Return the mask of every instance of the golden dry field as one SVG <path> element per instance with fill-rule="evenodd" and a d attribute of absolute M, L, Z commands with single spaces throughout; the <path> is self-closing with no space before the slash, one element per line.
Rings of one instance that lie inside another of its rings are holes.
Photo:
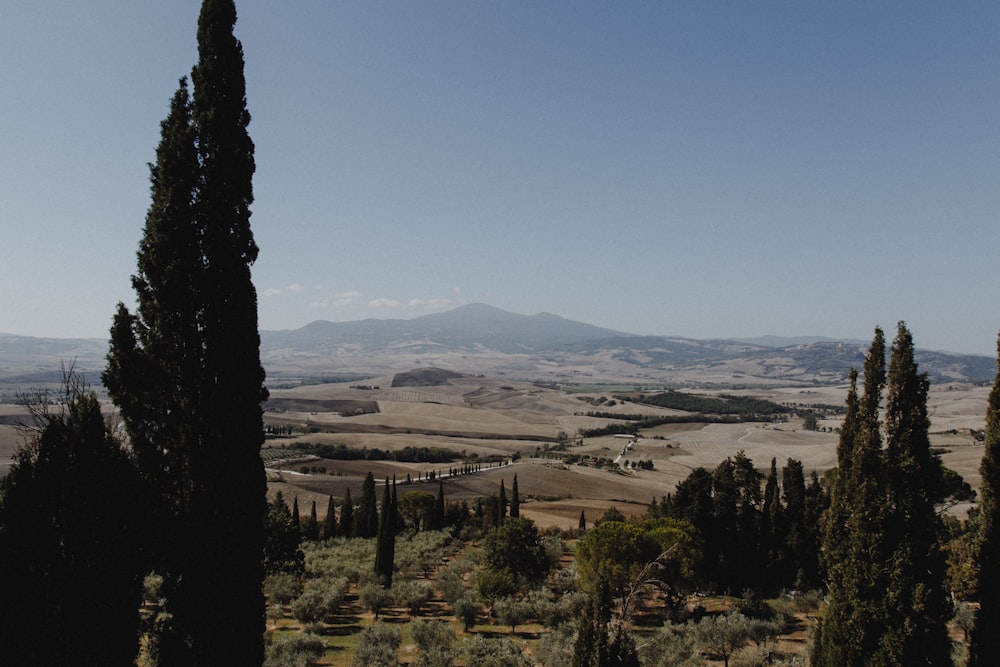
<path fill-rule="evenodd" d="M 578 431 L 604 425 L 613 420 L 581 415 L 591 410 L 652 415 L 675 414 L 679 411 L 617 401 L 613 407 L 592 405 L 599 397 L 612 400 L 617 390 L 577 393 L 499 378 L 470 376 L 449 379 L 439 386 L 392 387 L 392 375 L 353 383 L 315 385 L 272 391 L 272 404 L 319 407 L 315 410 L 267 410 L 266 424 L 293 426 L 297 435 L 267 440 L 268 448 L 305 443 L 341 444 L 355 448 L 397 450 L 407 446 L 449 449 L 463 457 L 505 457 L 507 464 L 484 464 L 476 474 L 447 477 L 448 469 L 462 463 L 442 464 L 325 460 L 308 462 L 307 467 L 324 466 L 325 473 L 301 474 L 303 463 L 270 466 L 270 494 L 282 489 L 286 497 L 298 496 L 301 507 L 315 499 L 322 514 L 328 495 L 343 496 L 347 487 L 356 498 L 363 478 L 369 469 L 377 479 L 395 476 L 436 491 L 437 482 L 423 481 L 432 470 L 444 483 L 446 498 L 451 501 L 498 493 L 503 480 L 508 491 L 517 473 L 523 513 L 543 527 L 575 528 L 582 510 L 589 524 L 613 504 L 625 514 L 640 513 L 653 498 L 661 498 L 697 467 L 711 468 L 741 450 L 764 472 L 774 457 L 779 467 L 790 457 L 802 461 L 807 475 L 815 470 L 820 475 L 834 465 L 839 416 L 819 420 L 820 431 L 806 431 L 797 417 L 780 423 L 710 423 L 668 424 L 643 431 L 623 456 L 630 438 L 615 436 L 578 438 Z M 932 387 L 928 401 L 933 445 L 944 449 L 943 460 L 977 488 L 982 447 L 976 444 L 970 432 L 983 427 L 988 388 L 958 383 Z M 847 386 L 799 388 L 766 388 L 728 393 L 750 395 L 793 406 L 843 405 Z M 559 454 L 653 462 L 653 470 L 614 471 L 594 466 L 564 463 L 547 451 L 555 447 L 562 432 L 571 443 Z M 351 401 L 378 405 L 378 412 L 348 417 L 321 409 L 324 401 L 342 406 Z"/>

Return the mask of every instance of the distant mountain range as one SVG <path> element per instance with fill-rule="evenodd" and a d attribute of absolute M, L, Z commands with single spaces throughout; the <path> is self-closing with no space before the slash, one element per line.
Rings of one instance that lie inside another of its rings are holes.
<path fill-rule="evenodd" d="M 698 340 L 676 337 L 635 335 L 562 318 L 553 314 L 519 315 L 483 304 L 469 304 L 450 311 L 409 319 L 371 319 L 347 322 L 316 321 L 296 330 L 261 331 L 261 358 L 270 379 L 358 377 L 373 376 L 432 365 L 461 372 L 499 373 L 521 378 L 566 381 L 610 381 L 616 378 L 629 382 L 722 385 L 793 383 L 805 385 L 843 383 L 851 367 L 860 369 L 868 341 L 839 341 L 823 337 L 783 338 L 775 336 L 727 340 Z M 13 383 L 47 382 L 58 378 L 61 364 L 73 363 L 96 383 L 108 345 L 101 339 L 45 339 L 0 334 L 0 382 Z M 933 382 L 961 381 L 981 383 L 993 381 L 996 360 L 983 356 L 917 351 L 917 361 Z"/>

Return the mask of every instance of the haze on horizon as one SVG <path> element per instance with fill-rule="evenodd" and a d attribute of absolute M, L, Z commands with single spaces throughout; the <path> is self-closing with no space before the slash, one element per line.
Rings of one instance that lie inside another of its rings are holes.
<path fill-rule="evenodd" d="M 995 33 L 1000 7 L 987 1 L 948 5 L 847 2 L 829 6 L 747 3 L 337 3 L 274 4 L 257 0 L 237 3 L 257 164 L 253 228 L 262 253 L 254 269 L 262 329 L 291 329 L 318 319 L 408 318 L 478 301 L 524 315 L 542 312 L 630 333 L 710 338 L 809 335 L 868 340 L 874 327 L 906 319 L 918 348 L 995 355 L 1000 265 L 995 261 L 1000 92 L 995 84 L 1000 48 Z M 135 255 L 149 201 L 148 173 L 170 97 L 192 65 L 199 1 L 122 5 L 102 0 L 94 3 L 19 3 L 7 9 L 0 31 L 5 86 L 0 119 L 9 130 L 0 139 L 0 222 L 6 238 L 0 253 L 0 332 L 50 337 L 105 337 L 117 301 L 131 302 Z"/>

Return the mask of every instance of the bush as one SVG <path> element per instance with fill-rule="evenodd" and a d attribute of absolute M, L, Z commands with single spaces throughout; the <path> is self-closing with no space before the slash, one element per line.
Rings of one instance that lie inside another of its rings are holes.
<path fill-rule="evenodd" d="M 480 604 L 469 595 L 465 595 L 454 602 L 454 613 L 457 619 L 462 622 L 464 631 L 468 632 L 470 628 L 476 624 L 482 609 Z"/>
<path fill-rule="evenodd" d="M 324 621 L 327 617 L 338 609 L 346 594 L 348 586 L 347 579 L 321 579 L 308 582 L 300 596 L 291 604 L 291 613 L 295 619 L 308 626 L 314 626 Z"/>
<path fill-rule="evenodd" d="M 313 634 L 307 633 L 299 635 L 292 635 L 278 640 L 268 649 L 264 663 L 264 667 L 308 667 L 323 657 L 326 647 L 321 638 Z"/>
<path fill-rule="evenodd" d="M 359 598 L 362 604 L 373 613 L 375 618 L 377 619 L 382 610 L 389 606 L 393 601 L 393 596 L 391 592 L 377 583 L 370 583 L 363 586 L 359 593 Z"/>
<path fill-rule="evenodd" d="M 393 598 L 397 606 L 401 606 L 407 608 L 411 616 L 416 616 L 424 605 L 430 600 L 432 593 L 430 585 L 425 582 L 420 582 L 410 579 L 403 579 L 393 583 L 391 590 Z"/>
<path fill-rule="evenodd" d="M 379 622 L 365 628 L 361 634 L 358 646 L 351 661 L 351 667 L 396 667 L 398 663 L 397 652 L 401 643 L 400 631 L 396 628 Z"/>
<path fill-rule="evenodd" d="M 417 663 L 419 667 L 449 667 L 454 664 L 457 653 L 453 647 L 456 636 L 454 631 L 450 624 L 444 621 L 418 619 L 410 625 L 412 637 L 420 652 L 420 656 Z"/>
<path fill-rule="evenodd" d="M 551 632 L 543 634 L 539 639 L 535 653 L 538 661 L 542 667 L 562 667 L 572 664 L 577 633 L 573 623 L 564 623 L 556 628 Z"/>
<path fill-rule="evenodd" d="M 479 667 L 532 667 L 532 663 L 524 653 L 523 646 L 516 643 L 508 638 L 488 639 L 476 634 L 474 637 L 465 641 L 462 647 L 469 665 Z"/>
<path fill-rule="evenodd" d="M 697 627 L 690 623 L 686 625 L 678 625 L 668 624 L 663 627 L 648 641 L 639 648 L 643 666 L 654 667 L 700 667 L 706 664 L 699 654 L 699 645 Z"/>
<path fill-rule="evenodd" d="M 299 595 L 301 587 L 298 577 L 290 573 L 276 573 L 267 576 L 264 581 L 263 588 L 264 593 L 269 597 L 271 601 L 283 605 L 289 603 Z"/>

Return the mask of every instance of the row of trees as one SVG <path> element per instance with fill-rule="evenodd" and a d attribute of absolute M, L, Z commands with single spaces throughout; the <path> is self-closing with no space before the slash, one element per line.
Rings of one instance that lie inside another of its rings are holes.
<path fill-rule="evenodd" d="M 747 589 L 770 593 L 790 588 L 805 590 L 820 586 L 818 553 L 820 516 L 828 503 L 828 497 L 815 472 L 807 486 L 801 461 L 790 458 L 782 469 L 780 486 L 776 460 L 772 459 L 769 473 L 766 477 L 756 470 L 752 461 L 742 451 L 723 461 L 712 471 L 698 467 L 658 504 L 654 498 L 647 512 L 649 518 L 668 517 L 685 521 L 694 527 L 703 546 L 704 558 L 697 575 L 697 585 L 707 589 L 739 593 Z"/>
<path fill-rule="evenodd" d="M 945 526 L 937 509 L 952 490 L 951 479 L 930 447 L 926 401 L 929 384 L 926 375 L 917 371 L 911 334 L 901 321 L 894 340 L 887 374 L 884 334 L 878 328 L 865 360 L 863 391 L 858 393 L 858 374 L 852 371 L 846 411 L 837 452 L 838 466 L 832 478 L 831 503 L 826 516 L 822 555 L 829 592 L 827 609 L 818 627 L 811 659 L 812 665 L 823 666 L 951 664 L 951 643 L 945 626 L 953 611 L 945 574 Z M 983 460 L 984 481 L 991 474 L 991 451 Z M 989 482 L 984 484 L 984 502 L 990 503 Z M 985 609 L 991 609 L 994 601 L 981 597 Z M 986 558 L 994 545 L 980 552 Z"/>

